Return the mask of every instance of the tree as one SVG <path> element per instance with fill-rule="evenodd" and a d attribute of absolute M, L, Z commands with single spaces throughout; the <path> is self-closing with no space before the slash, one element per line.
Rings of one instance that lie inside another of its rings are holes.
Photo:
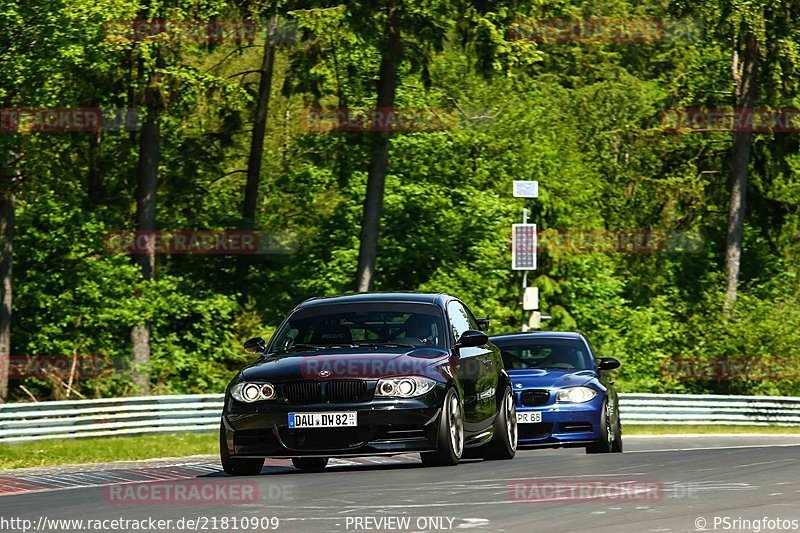
<path fill-rule="evenodd" d="M 729 219 L 727 230 L 726 249 L 726 260 L 727 285 L 725 307 L 729 308 L 735 303 L 737 296 L 737 287 L 740 273 L 746 204 L 746 194 L 749 167 L 751 159 L 752 132 L 742 128 L 734 132 L 731 153 L 731 168 L 732 172 Z M 742 116 L 751 116 L 756 101 L 759 55 L 760 55 L 758 38 L 754 29 L 743 24 L 744 29 L 737 29 L 733 41 L 732 64 L 731 68 L 733 81 L 735 106 L 736 112 Z"/>
<path fill-rule="evenodd" d="M 374 133 L 372 144 L 371 160 L 369 166 L 363 218 L 361 228 L 358 267 L 356 275 L 356 291 L 365 293 L 374 287 L 375 269 L 386 176 L 388 170 L 389 146 L 391 132 L 387 130 Z M 393 114 L 398 80 L 397 70 L 402 56 L 402 45 L 400 20 L 401 12 L 401 0 L 391 0 L 386 7 L 384 35 L 378 79 L 376 109 L 378 113 Z"/>
<path fill-rule="evenodd" d="M 279 17 L 276 13 L 269 18 L 263 49 L 262 61 L 259 71 L 259 85 L 255 108 L 252 135 L 247 167 L 247 174 L 242 211 L 242 215 L 248 226 L 252 227 L 255 221 L 263 153 L 273 76 L 276 43 L 279 21 Z"/>

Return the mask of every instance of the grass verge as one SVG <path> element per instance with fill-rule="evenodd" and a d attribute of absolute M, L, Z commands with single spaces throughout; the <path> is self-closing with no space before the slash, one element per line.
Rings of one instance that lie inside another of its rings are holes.
<path fill-rule="evenodd" d="M 199 454 L 217 454 L 219 445 L 218 433 L 178 433 L 168 434 L 53 440 L 0 444 L 0 469 L 12 469 L 17 468 L 116 461 L 137 460 L 164 457 L 180 457 Z"/>

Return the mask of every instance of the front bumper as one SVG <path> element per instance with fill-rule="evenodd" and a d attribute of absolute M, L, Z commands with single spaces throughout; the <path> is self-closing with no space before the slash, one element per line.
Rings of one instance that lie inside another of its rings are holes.
<path fill-rule="evenodd" d="M 307 456 L 340 457 L 430 451 L 436 449 L 442 393 L 437 389 L 417 399 L 373 399 L 367 402 L 350 403 L 259 406 L 258 412 L 235 412 L 242 406 L 228 397 L 222 419 L 223 432 L 229 455 L 236 457 L 294 457 Z M 357 426 L 337 428 L 288 428 L 288 413 L 321 412 L 338 412 L 357 411 Z"/>
<path fill-rule="evenodd" d="M 518 447 L 557 447 L 580 446 L 597 441 L 600 437 L 600 424 L 604 398 L 600 393 L 590 402 L 580 404 L 558 403 L 551 402 L 546 405 L 533 407 L 521 406 L 518 395 L 517 412 L 540 412 L 542 421 L 538 423 L 518 423 L 519 438 Z"/>

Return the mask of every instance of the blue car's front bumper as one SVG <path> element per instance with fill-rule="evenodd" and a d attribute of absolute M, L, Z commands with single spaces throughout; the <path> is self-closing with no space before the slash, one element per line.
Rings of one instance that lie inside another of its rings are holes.
<path fill-rule="evenodd" d="M 547 404 L 535 407 L 522 405 L 521 400 L 522 389 L 516 389 L 516 409 L 518 413 L 531 412 L 541 412 L 541 423 L 518 423 L 519 438 L 518 445 L 522 447 L 529 446 L 549 447 L 572 446 L 582 446 L 599 439 L 601 427 L 601 413 L 604 401 L 604 395 L 600 393 L 592 400 L 581 404 L 554 402 L 555 391 L 551 392 L 550 399 Z"/>

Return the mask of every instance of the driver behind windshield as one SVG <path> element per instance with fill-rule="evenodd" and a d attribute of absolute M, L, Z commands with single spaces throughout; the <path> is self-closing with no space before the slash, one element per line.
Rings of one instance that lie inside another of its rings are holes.
<path fill-rule="evenodd" d="M 428 346 L 436 344 L 436 321 L 435 317 L 429 315 L 415 314 L 411 314 L 404 324 L 405 338 L 401 340 L 410 344 L 420 344 Z"/>
<path fill-rule="evenodd" d="M 570 349 L 557 349 L 541 362 L 538 366 L 545 368 L 575 369 L 579 366 L 575 352 Z"/>

